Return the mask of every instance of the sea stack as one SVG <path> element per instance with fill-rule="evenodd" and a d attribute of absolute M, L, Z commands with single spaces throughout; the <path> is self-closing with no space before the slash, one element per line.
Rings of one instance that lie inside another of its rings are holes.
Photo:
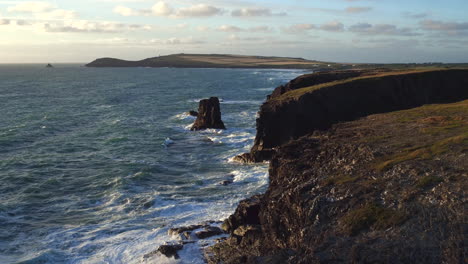
<path fill-rule="evenodd" d="M 196 120 L 191 129 L 193 131 L 201 130 L 206 129 L 212 128 L 217 129 L 226 129 L 225 125 L 221 119 L 220 105 L 218 97 L 210 97 L 209 99 L 205 99 L 201 100 L 199 104 L 198 115 Z"/>
<path fill-rule="evenodd" d="M 46 66 L 46 68 L 53 68 L 53 67 L 49 62 Z"/>

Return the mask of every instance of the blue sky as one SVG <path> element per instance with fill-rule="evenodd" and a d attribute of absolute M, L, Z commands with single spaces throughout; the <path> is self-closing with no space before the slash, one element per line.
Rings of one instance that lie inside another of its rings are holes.
<path fill-rule="evenodd" d="M 174 53 L 218 53 L 304 57 L 308 59 L 341 62 L 468 62 L 468 1 L 464 0 L 309 0 L 229 0 L 201 0 L 197 1 L 179 0 L 54 0 L 44 1 L 0 0 L 0 63 L 47 62 L 88 62 L 99 57 L 115 57 L 133 60 Z"/>

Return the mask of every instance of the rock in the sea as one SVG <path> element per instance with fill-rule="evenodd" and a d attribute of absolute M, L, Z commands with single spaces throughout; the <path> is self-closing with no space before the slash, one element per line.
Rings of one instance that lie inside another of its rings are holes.
<path fill-rule="evenodd" d="M 223 234 L 224 233 L 223 230 L 217 227 L 211 226 L 209 226 L 204 229 L 204 230 L 196 232 L 196 236 L 200 239 L 204 239 L 210 237 Z"/>
<path fill-rule="evenodd" d="M 197 117 L 198 116 L 198 112 L 196 111 L 194 111 L 192 110 L 187 113 L 191 116 Z"/>
<path fill-rule="evenodd" d="M 197 118 L 191 129 L 193 131 L 206 129 L 210 128 L 217 129 L 226 129 L 225 125 L 221 119 L 220 105 L 218 97 L 212 97 L 208 99 L 204 99 L 200 101 L 199 106 Z"/>
<path fill-rule="evenodd" d="M 183 248 L 183 244 L 169 244 L 165 245 L 161 245 L 156 251 L 164 255 L 169 258 L 172 257 L 176 258 L 174 259 L 179 259 L 179 256 L 177 252 Z"/>

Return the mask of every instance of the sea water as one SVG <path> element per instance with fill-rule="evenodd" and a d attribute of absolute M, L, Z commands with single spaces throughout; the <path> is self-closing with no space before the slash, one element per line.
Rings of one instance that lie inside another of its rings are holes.
<path fill-rule="evenodd" d="M 303 73 L 299 70 L 133 68 L 88 68 L 77 65 L 58 65 L 54 68 L 46 68 L 42 65 L 0 65 L 0 263 L 202 263 L 202 254 L 197 246 L 187 246 L 180 252 L 181 260 L 159 257 L 148 259 L 142 257 L 171 239 L 167 234 L 168 228 L 199 223 L 208 220 L 222 220 L 232 214 L 240 200 L 264 191 L 268 183 L 267 164 L 243 165 L 229 162 L 234 155 L 249 151 L 255 135 L 255 118 L 260 105 L 274 88 Z M 208 130 L 194 133 L 188 129 L 195 119 L 186 113 L 190 110 L 197 110 L 199 100 L 212 96 L 220 97 L 222 117 L 228 130 Z M 227 178 L 233 178 L 233 183 L 226 186 L 218 184 Z"/>

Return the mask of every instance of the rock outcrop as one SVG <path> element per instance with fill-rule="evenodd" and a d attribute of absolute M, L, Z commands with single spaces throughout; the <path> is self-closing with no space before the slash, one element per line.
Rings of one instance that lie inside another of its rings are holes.
<path fill-rule="evenodd" d="M 229 238 L 206 250 L 206 257 L 209 263 L 292 263 L 296 264 L 329 263 L 466 263 L 466 231 L 466 210 L 468 182 L 468 100 L 450 104 L 428 105 L 412 109 L 368 116 L 357 120 L 331 125 L 328 130 L 319 130 L 279 146 L 271 159 L 269 171 L 270 184 L 266 193 L 241 202 L 234 214 L 225 221 L 222 227 L 231 234 Z M 466 71 L 434 72 L 435 76 L 421 75 L 384 79 L 390 82 L 386 85 L 379 80 L 373 80 L 368 83 L 348 84 L 347 89 L 357 88 L 373 94 L 369 95 L 356 92 L 353 97 L 376 98 L 384 97 L 380 102 L 401 102 L 393 108 L 407 107 L 433 100 L 451 100 L 462 99 L 463 89 L 467 90 Z M 278 110 L 292 110 L 277 116 L 283 123 L 289 113 L 291 120 L 308 106 L 315 110 L 314 104 L 304 104 L 320 98 L 326 102 L 315 101 L 315 104 L 331 107 L 330 101 L 344 91 L 343 97 L 355 101 L 344 87 L 334 91 L 326 91 L 313 97 L 294 100 L 285 105 L 278 105 Z M 361 107 L 356 107 L 356 117 L 365 113 Z M 387 107 L 369 104 L 376 109 L 384 111 Z M 338 104 L 335 106 L 347 109 L 352 106 Z M 334 102 L 344 102 L 341 98 Z"/>
<path fill-rule="evenodd" d="M 375 71 L 354 71 L 319 73 L 302 76 L 281 87 L 277 88 L 270 98 L 261 107 L 257 121 L 257 133 L 254 144 L 250 152 L 237 157 L 236 160 L 243 162 L 260 162 L 266 160 L 270 160 L 278 147 L 288 142 L 318 130 L 324 130 L 339 122 L 355 120 L 368 115 L 412 108 L 426 104 L 455 102 L 468 97 L 468 70 L 425 70 L 406 72 L 398 72 L 381 70 Z"/>
<path fill-rule="evenodd" d="M 191 129 L 193 131 L 197 130 L 201 130 L 210 128 L 217 129 L 226 129 L 225 125 L 221 119 L 221 115 L 219 99 L 216 97 L 212 97 L 208 99 L 204 99 L 200 101 L 199 106 L 197 118 Z"/>

